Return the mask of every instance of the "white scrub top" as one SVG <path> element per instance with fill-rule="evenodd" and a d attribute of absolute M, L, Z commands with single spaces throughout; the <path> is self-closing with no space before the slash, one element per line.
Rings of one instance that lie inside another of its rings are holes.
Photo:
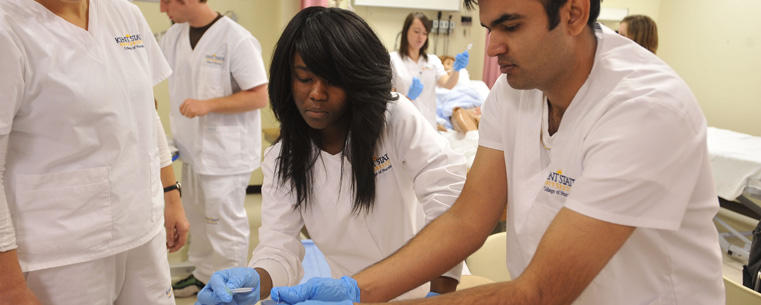
<path fill-rule="evenodd" d="M 2 0 L 0 6 L 0 90 L 5 96 L 0 102 L 0 135 L 9 137 L 3 185 L 9 210 L 16 232 L 19 261 L 24 272 L 93 260 L 131 249 L 150 240 L 163 228 L 163 194 L 160 181 L 153 87 L 168 76 L 171 72 L 148 25 L 137 7 L 123 0 L 93 0 L 89 7 L 89 31 L 65 21 L 33 0 Z"/>
<path fill-rule="evenodd" d="M 429 222 L 449 209 L 460 193 L 464 184 L 466 169 L 464 157 L 452 151 L 444 138 L 438 136 L 406 98 L 400 97 L 399 101 L 389 102 L 386 119 L 387 125 L 377 146 L 375 163 L 376 195 L 374 207 L 369 214 L 352 215 L 351 165 L 345 157 L 322 152 L 314 169 L 314 196 L 310 207 L 294 211 L 295 194 L 289 184 L 282 188 L 276 181 L 276 161 L 282 145 L 278 143 L 267 150 L 262 168 L 264 173 L 262 212 L 262 225 L 259 230 L 260 242 L 254 252 L 249 266 L 263 268 L 271 274 L 274 286 L 289 286 L 298 284 L 304 273 L 301 263 L 305 250 L 299 239 L 300 228 L 305 225 L 315 243 L 325 256 L 334 278 L 354 274 L 390 255 L 402 246 Z M 423 298 L 429 290 L 427 283 L 400 298 Z M 449 278 L 460 279 L 461 265 L 446 273 Z"/>
<path fill-rule="evenodd" d="M 509 87 L 504 75 L 498 79 L 484 106 L 480 130 L 480 146 L 504 151 L 508 181 L 507 262 L 512 278 L 517 277 L 525 270 L 548 226 L 562 207 L 607 222 L 636 227 L 632 235 L 578 298 L 574 304 L 723 304 L 725 300 L 722 276 L 722 262 L 717 233 L 712 221 L 719 208 L 713 185 L 706 147 L 706 121 L 695 98 L 688 87 L 671 68 L 651 53 L 607 28 L 599 26 L 595 30 L 598 43 L 593 69 L 565 112 L 560 129 L 553 136 L 548 165 L 542 168 L 540 158 L 542 147 L 539 137 L 544 97 L 540 90 L 515 90 Z"/>
<path fill-rule="evenodd" d="M 427 54 L 428 59 L 426 60 L 421 56 L 417 62 L 408 57 L 403 60 L 398 52 L 391 52 L 390 54 L 393 73 L 392 83 L 397 92 L 407 95 L 412 82 L 413 77 L 419 78 L 423 85 L 423 90 L 418 98 L 412 101 L 415 106 L 432 126 L 436 129 L 436 98 L 435 89 L 438 84 L 438 79 L 442 76 L 447 74 L 439 58 L 433 54 Z"/>
<path fill-rule="evenodd" d="M 187 118 L 179 112 L 180 105 L 188 98 L 199 99 L 208 99 L 228 96 L 239 91 L 253 88 L 268 82 L 262 58 L 260 44 L 248 31 L 229 18 L 223 17 L 213 24 L 203 35 L 193 50 L 190 46 L 189 35 L 190 26 L 186 23 L 174 24 L 161 39 L 160 46 L 175 73 L 169 78 L 170 101 L 170 122 L 174 140 L 179 150 L 179 158 L 184 162 L 191 164 L 197 173 L 209 175 L 228 175 L 248 173 L 259 167 L 261 158 L 261 119 L 259 110 L 231 114 L 211 113 L 201 117 Z"/>

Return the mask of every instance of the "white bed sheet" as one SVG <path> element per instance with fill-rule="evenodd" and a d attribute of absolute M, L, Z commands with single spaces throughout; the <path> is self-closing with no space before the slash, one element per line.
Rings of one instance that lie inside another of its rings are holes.
<path fill-rule="evenodd" d="M 478 140 L 479 136 L 477 130 L 466 132 L 468 133 L 463 133 L 453 130 L 449 130 L 445 131 L 438 131 L 442 136 L 446 138 L 449 143 L 451 148 L 456 152 L 466 157 L 468 169 L 471 167 L 478 147 Z"/>
<path fill-rule="evenodd" d="M 736 199 L 742 195 L 749 179 L 761 179 L 761 137 L 753 136 L 729 130 L 712 127 L 708 127 L 707 134 L 707 142 L 711 165 L 713 173 L 716 190 L 719 197 L 731 201 Z"/>

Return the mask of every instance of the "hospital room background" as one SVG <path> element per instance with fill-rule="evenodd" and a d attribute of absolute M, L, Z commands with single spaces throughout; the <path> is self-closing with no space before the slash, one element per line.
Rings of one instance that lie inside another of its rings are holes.
<path fill-rule="evenodd" d="M 761 10 L 761 0 L 604 0 L 600 22 L 615 30 L 620 20 L 627 15 L 640 14 L 649 16 L 657 22 L 659 41 L 657 56 L 666 62 L 684 79 L 694 92 L 711 127 L 729 130 L 756 137 L 761 137 L 761 30 L 761 20 L 758 15 Z M 261 44 L 265 64 L 268 70 L 274 45 L 286 24 L 301 8 L 302 0 L 208 0 L 208 4 L 214 9 L 234 19 L 253 34 Z M 484 74 L 486 31 L 480 25 L 477 11 L 461 10 L 442 11 L 442 20 L 456 22 L 450 35 L 429 33 L 429 53 L 452 56 L 464 50 L 471 42 L 469 73 L 472 80 L 489 80 Z M 381 3 L 385 1 L 359 0 L 328 0 L 326 4 L 353 10 L 373 27 L 390 51 L 394 51 L 405 16 L 412 11 L 421 11 L 431 19 L 437 19 L 438 9 L 387 7 L 363 4 L 367 2 Z M 142 11 L 155 35 L 161 35 L 171 24 L 166 15 L 160 12 L 158 0 L 133 0 Z M 169 133 L 169 95 L 166 80 L 155 88 L 155 92 L 164 129 Z M 278 124 L 268 107 L 262 111 L 262 129 L 276 129 Z M 725 262 L 725 274 L 736 280 L 739 274 L 737 262 L 727 258 Z M 255 191 L 262 181 L 261 171 L 257 170 L 251 177 L 250 188 Z M 745 229 L 754 220 L 742 217 L 730 221 L 739 223 L 739 227 Z M 180 176 L 181 163 L 175 162 L 176 175 Z M 263 137 L 263 150 L 272 144 Z M 431 3 L 431 1 L 401 1 L 408 3 Z M 463 22 L 463 17 L 471 17 L 471 22 Z M 252 235 L 257 234 L 254 225 L 252 221 Z M 255 235 L 251 241 L 258 241 Z"/>

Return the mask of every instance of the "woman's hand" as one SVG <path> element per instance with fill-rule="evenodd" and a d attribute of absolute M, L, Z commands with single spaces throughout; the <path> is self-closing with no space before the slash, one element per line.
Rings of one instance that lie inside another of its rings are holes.
<path fill-rule="evenodd" d="M 454 71 L 458 71 L 468 66 L 469 60 L 469 53 L 467 50 L 455 56 L 455 61 L 453 64 L 453 69 Z"/>
<path fill-rule="evenodd" d="M 421 81 L 417 77 L 413 77 L 412 84 L 409 89 L 408 92 L 407 97 L 411 100 L 413 100 L 417 98 L 422 92 L 424 86 L 423 85 Z"/>

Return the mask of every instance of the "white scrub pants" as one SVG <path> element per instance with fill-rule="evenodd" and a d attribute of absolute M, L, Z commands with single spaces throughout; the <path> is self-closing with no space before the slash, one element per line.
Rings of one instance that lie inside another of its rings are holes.
<path fill-rule="evenodd" d="M 214 272 L 233 267 L 245 267 L 247 263 L 250 230 L 248 218 L 244 206 L 246 191 L 251 173 L 231 175 L 204 175 L 196 173 L 191 165 L 184 163 L 182 177 L 182 200 L 190 226 L 188 259 L 195 267 L 193 274 L 200 281 L 207 283 Z"/>
<path fill-rule="evenodd" d="M 92 261 L 24 273 L 27 285 L 42 303 L 48 305 L 80 305 L 84 304 L 101 305 L 111 304 L 118 305 L 148 304 L 167 305 L 174 305 L 175 301 L 172 293 L 170 271 L 166 251 L 166 235 L 163 228 L 156 236 L 145 244 L 121 253 Z"/>

